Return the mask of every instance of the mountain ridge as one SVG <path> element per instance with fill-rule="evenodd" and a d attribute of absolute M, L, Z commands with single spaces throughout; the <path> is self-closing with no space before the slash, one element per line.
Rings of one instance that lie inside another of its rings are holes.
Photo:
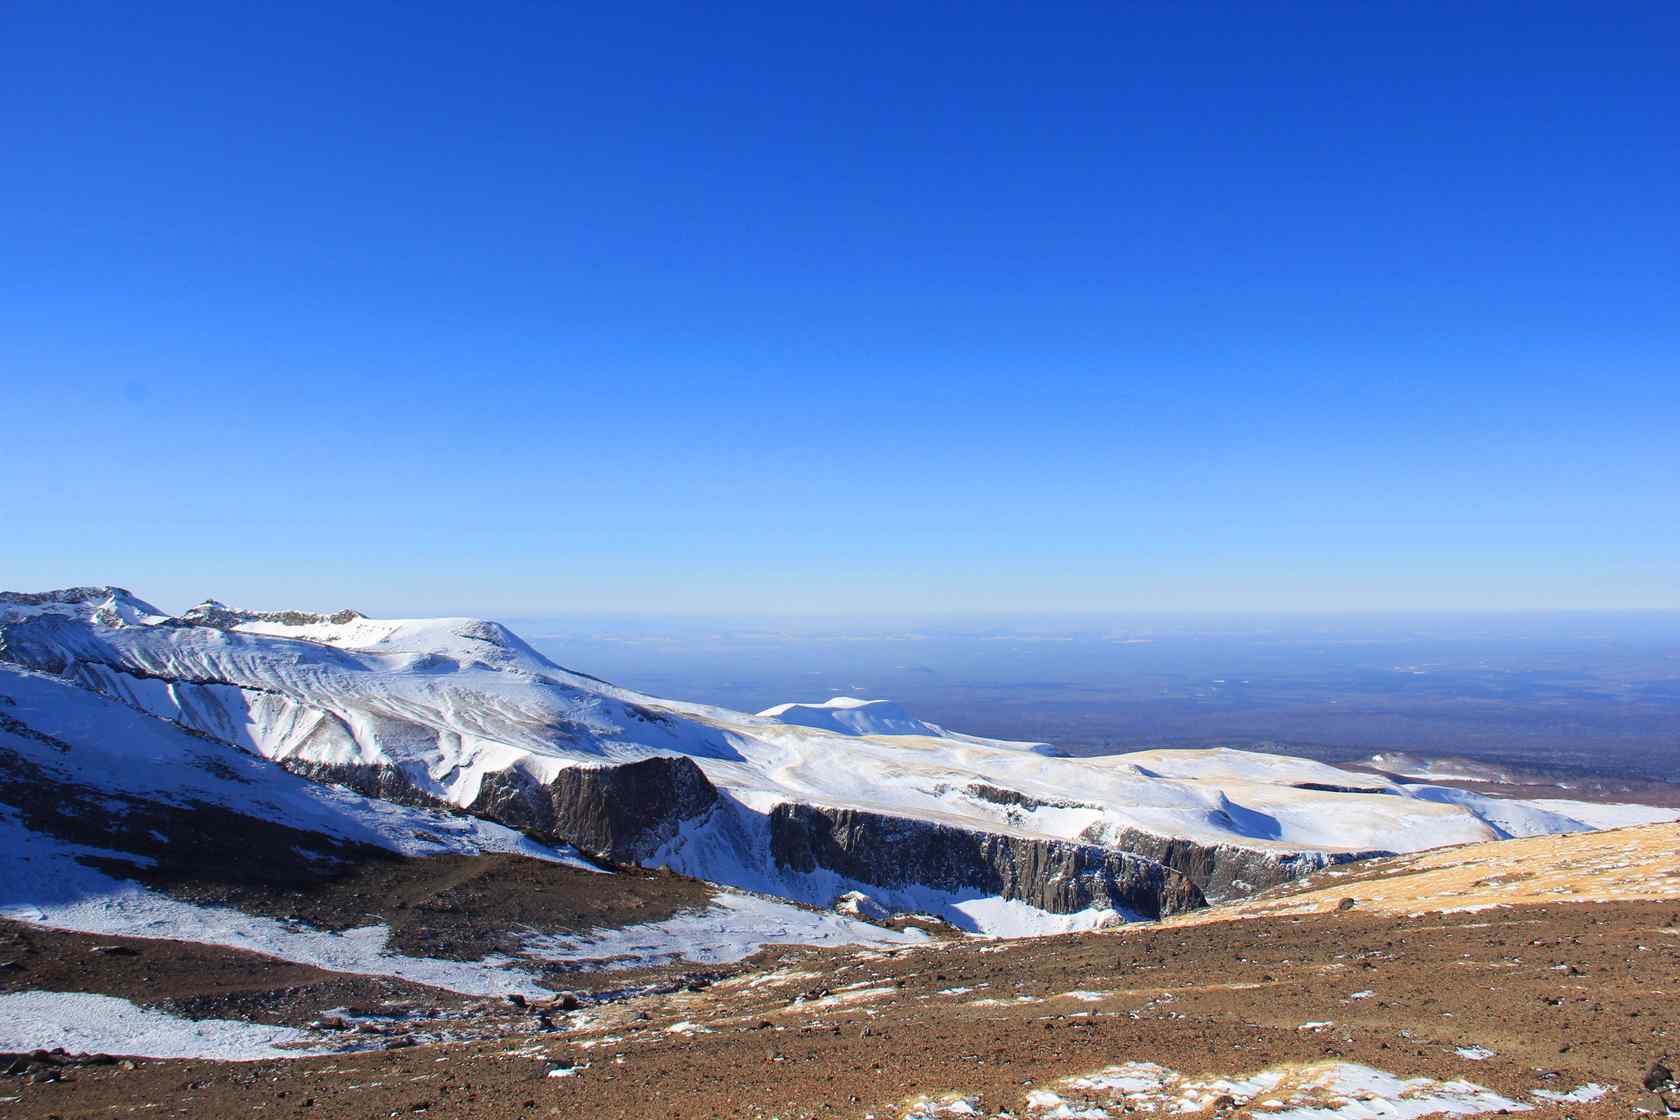
<path fill-rule="evenodd" d="M 557 841 L 823 907 L 849 891 L 881 894 L 896 909 L 926 909 L 971 930 L 1076 928 L 1124 910 L 1142 916 L 1243 894 L 1355 856 L 1668 817 L 1630 808 L 1506 800 L 1357 773 L 1299 759 L 1227 750 L 1149 751 L 1091 759 L 1064 759 L 1046 745 L 981 739 L 918 721 L 891 702 L 847 698 L 783 705 L 755 715 L 643 694 L 560 667 L 500 624 L 478 619 L 372 619 L 357 612 L 243 611 L 210 600 L 170 617 L 122 588 L 83 588 L 0 595 L 0 660 L 42 671 L 319 780 L 338 781 L 377 797 L 469 811 Z M 1078 892 L 1056 889 L 1049 880 L 1070 858 L 1106 879 Z M 1124 906 L 1136 880 L 1159 883 L 1154 902 Z M 832 727 L 801 721 L 864 716 Z M 1158 867 L 1140 880 L 1120 868 Z"/>

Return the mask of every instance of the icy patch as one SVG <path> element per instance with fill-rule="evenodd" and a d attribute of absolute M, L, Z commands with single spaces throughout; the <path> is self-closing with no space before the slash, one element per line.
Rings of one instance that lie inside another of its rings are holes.
<path fill-rule="evenodd" d="M 1497 909 L 1507 908 L 1503 903 L 1478 903 L 1446 908 L 1437 911 L 1442 914 L 1477 913 Z"/>
<path fill-rule="evenodd" d="M 695 1034 L 704 1034 L 717 1033 L 712 1029 L 685 1019 L 666 1028 L 668 1033 L 679 1034 L 692 1038 Z"/>
<path fill-rule="evenodd" d="M 1475 1061 L 1482 1061 L 1496 1056 L 1496 1052 L 1481 1046 L 1470 1046 L 1468 1047 L 1458 1047 L 1455 1052 L 1463 1059 Z"/>
<path fill-rule="evenodd" d="M 61 1047 L 72 1053 L 100 1053 L 144 1057 L 250 1061 L 328 1052 L 306 1048 L 315 1039 L 305 1030 L 227 1020 L 190 1020 L 140 1007 L 125 999 L 84 993 L 26 991 L 0 995 L 0 1051 L 16 1052 Z"/>
<path fill-rule="evenodd" d="M 911 1103 L 905 1111 L 904 1120 L 934 1120 L 939 1117 L 949 1117 L 980 1116 L 979 1097 L 972 1095 L 966 1096 L 952 1093 L 933 1098 L 924 1096 Z"/>
<path fill-rule="evenodd" d="M 985 1007 L 1008 1006 L 1044 1002 L 1044 997 L 1023 994 L 1010 998 L 985 998 L 968 1002 L 968 1006 L 975 1007 Z"/>
<path fill-rule="evenodd" d="M 1265 1096 L 1266 1116 L 1293 1120 L 1364 1120 L 1374 1117 L 1402 1120 L 1443 1112 L 1465 1115 L 1503 1110 L 1524 1111 L 1533 1108 L 1461 1079 L 1444 1082 L 1429 1078 L 1404 1079 L 1367 1066 L 1344 1062 L 1278 1067 L 1239 1077 L 1190 1078 L 1152 1062 L 1131 1062 L 1084 1077 L 1067 1078 L 1027 1094 L 1026 1111 L 1035 1120 L 1066 1120 L 1108 1117 L 1121 1110 L 1183 1114 L 1205 1112 L 1227 1097 L 1238 1107 Z"/>
<path fill-rule="evenodd" d="M 952 902 L 947 905 L 972 922 L 973 930 L 990 936 L 1014 938 L 1105 929 L 1144 919 L 1141 915 L 1114 910 L 1088 909 L 1072 913 L 1056 913 L 1040 909 L 1022 901 L 993 896 Z"/>
<path fill-rule="evenodd" d="M 1562 1103 L 1588 1103 L 1602 1099 L 1611 1089 L 1596 1083 L 1588 1083 L 1568 1092 L 1561 1092 L 1546 1090 L 1533 1090 L 1530 1095 L 1544 1101 Z"/>
<path fill-rule="evenodd" d="M 720 892 L 707 908 L 677 915 L 664 921 L 593 931 L 586 936 L 534 935 L 525 941 L 525 951 L 544 960 L 589 962 L 601 968 L 632 968 L 684 960 L 704 964 L 727 963 L 743 959 L 769 944 L 795 944 L 820 946 L 921 944 L 928 936 L 920 930 L 893 931 L 832 913 L 809 910 L 777 900 L 736 892 Z"/>

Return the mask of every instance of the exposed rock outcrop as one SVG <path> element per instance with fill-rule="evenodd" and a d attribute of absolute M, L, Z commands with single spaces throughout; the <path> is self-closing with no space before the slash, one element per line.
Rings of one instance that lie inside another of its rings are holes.
<path fill-rule="evenodd" d="M 1083 802 L 1062 799 L 1050 800 L 1029 796 L 1018 791 L 984 783 L 974 783 L 966 786 L 966 792 L 982 800 L 995 804 L 1031 811 L 1043 808 L 1099 808 Z"/>
<path fill-rule="evenodd" d="M 545 785 L 517 767 L 486 775 L 469 811 L 544 837 L 564 840 L 586 851 L 624 862 L 644 859 L 675 834 L 683 821 L 702 816 L 716 804 L 719 794 L 697 765 L 685 756 L 651 758 L 615 766 L 567 768 Z"/>
<path fill-rule="evenodd" d="M 260 612 L 232 609 L 215 600 L 207 600 L 183 613 L 180 618 L 183 622 L 220 629 L 230 629 L 253 622 L 266 622 L 295 627 L 322 624 L 344 624 L 366 617 L 359 612 L 348 609 L 329 614 L 299 611 Z"/>
<path fill-rule="evenodd" d="M 425 792 L 400 767 L 384 764 L 319 762 L 296 756 L 276 761 L 288 771 L 317 782 L 344 786 L 362 795 L 403 804 L 448 809 L 447 803 Z"/>
<path fill-rule="evenodd" d="M 1071 913 L 1094 907 L 1125 910 L 1151 919 L 1205 905 L 1201 891 L 1184 876 L 1151 859 L 1090 844 L 987 833 L 941 824 L 863 811 L 784 803 L 770 813 L 771 856 L 779 868 L 808 873 L 823 868 L 855 881 L 890 888 L 920 885 L 946 891 L 978 890 L 1057 913 Z"/>
<path fill-rule="evenodd" d="M 1278 852 L 1232 845 L 1205 845 L 1186 839 L 1165 837 L 1133 828 L 1103 835 L 1104 844 L 1154 860 L 1182 874 L 1199 889 L 1207 901 L 1217 903 L 1241 898 L 1333 865 L 1393 854 L 1382 850 L 1346 853 L 1304 852 Z"/>

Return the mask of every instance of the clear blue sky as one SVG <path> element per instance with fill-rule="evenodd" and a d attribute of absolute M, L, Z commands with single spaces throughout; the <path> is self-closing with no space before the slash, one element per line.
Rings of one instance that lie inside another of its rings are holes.
<path fill-rule="evenodd" d="M 22 3 L 0 6 L 0 375 L 4 388 L 4 587 L 120 582 L 174 610 L 209 595 L 244 604 L 529 615 L 583 609 L 668 613 L 1680 606 L 1680 5 L 1640 4 L 711 5 Z"/>

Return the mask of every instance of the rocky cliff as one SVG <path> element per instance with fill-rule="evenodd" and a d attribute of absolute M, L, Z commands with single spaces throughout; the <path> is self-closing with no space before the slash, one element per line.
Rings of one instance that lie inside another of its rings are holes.
<path fill-rule="evenodd" d="M 894 888 L 917 885 L 950 891 L 974 890 L 1023 902 L 1054 913 L 1071 913 L 1090 908 L 1122 910 L 1151 919 L 1205 905 L 1201 891 L 1188 878 L 1154 860 L 1096 845 L 980 832 L 943 824 L 856 810 L 783 803 L 770 813 L 771 857 L 778 868 L 804 873 L 824 869 L 861 883 Z"/>
<path fill-rule="evenodd" d="M 654 757 L 617 766 L 577 767 L 564 770 L 546 785 L 515 768 L 485 775 L 478 796 L 469 807 L 472 812 L 546 838 L 564 840 L 586 851 L 627 863 L 644 859 L 677 832 L 683 822 L 704 815 L 718 800 L 717 790 L 689 757 Z"/>
<path fill-rule="evenodd" d="M 1387 852 L 1329 853 L 1313 851 L 1279 852 L 1233 845 L 1205 845 L 1186 839 L 1165 837 L 1133 828 L 1114 833 L 1104 832 L 1103 844 L 1161 863 L 1187 878 L 1211 904 L 1245 897 L 1335 864 L 1394 853 Z"/>

